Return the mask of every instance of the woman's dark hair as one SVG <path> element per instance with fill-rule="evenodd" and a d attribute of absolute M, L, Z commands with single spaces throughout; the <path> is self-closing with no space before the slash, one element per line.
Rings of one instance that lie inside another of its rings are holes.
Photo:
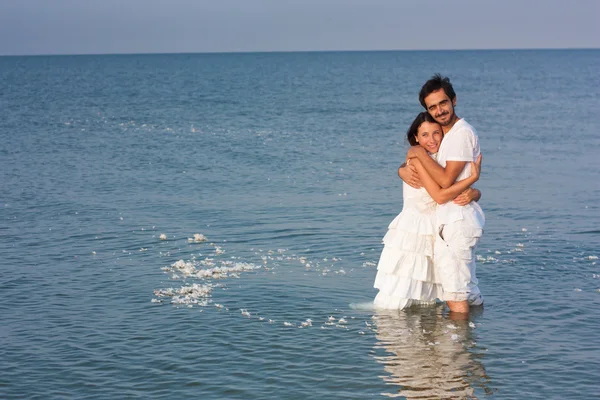
<path fill-rule="evenodd" d="M 417 116 L 409 128 L 407 132 L 407 139 L 409 143 L 413 146 L 418 145 L 416 138 L 418 133 L 418 130 L 422 123 L 426 122 L 433 123 L 438 123 L 431 116 L 428 112 L 420 112 Z"/>
<path fill-rule="evenodd" d="M 450 99 L 452 101 L 457 97 L 448 77 L 442 77 L 439 73 L 434 75 L 423 85 L 419 94 L 419 100 L 422 106 L 426 109 L 427 107 L 424 100 L 428 95 L 441 89 L 443 89 L 445 93 Z"/>

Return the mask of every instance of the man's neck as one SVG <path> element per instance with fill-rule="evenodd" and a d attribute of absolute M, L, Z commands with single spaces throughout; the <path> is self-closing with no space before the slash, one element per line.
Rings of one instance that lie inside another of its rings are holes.
<path fill-rule="evenodd" d="M 460 119 L 459 117 L 455 115 L 451 123 L 447 125 L 441 127 L 444 135 L 450 131 L 453 127 Z"/>

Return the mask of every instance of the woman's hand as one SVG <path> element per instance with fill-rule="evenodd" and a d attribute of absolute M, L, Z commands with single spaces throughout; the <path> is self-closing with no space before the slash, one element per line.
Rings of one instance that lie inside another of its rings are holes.
<path fill-rule="evenodd" d="M 481 198 L 481 193 L 478 189 L 468 188 L 459 195 L 452 201 L 459 206 L 464 206 L 468 204 L 473 200 L 477 201 Z M 480 154 L 475 162 L 471 162 L 471 178 L 474 178 L 476 182 L 479 178 L 481 170 L 482 159 L 482 155 Z"/>
<path fill-rule="evenodd" d="M 479 179 L 481 170 L 482 158 L 482 154 L 480 154 L 476 160 L 475 162 L 471 162 L 471 177 L 474 177 L 476 182 Z"/>
<path fill-rule="evenodd" d="M 453 200 L 453 203 L 456 204 L 460 206 L 465 206 L 469 204 L 474 200 L 476 200 L 480 197 L 480 193 L 477 189 L 469 188 L 468 188 Z"/>

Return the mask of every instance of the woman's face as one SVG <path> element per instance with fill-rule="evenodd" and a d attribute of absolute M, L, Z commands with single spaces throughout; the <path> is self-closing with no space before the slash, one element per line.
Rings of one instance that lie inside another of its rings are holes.
<path fill-rule="evenodd" d="M 426 149 L 429 153 L 437 153 L 441 142 L 443 137 L 442 129 L 440 125 L 436 123 L 424 122 L 419 126 L 416 139 L 419 145 Z"/>

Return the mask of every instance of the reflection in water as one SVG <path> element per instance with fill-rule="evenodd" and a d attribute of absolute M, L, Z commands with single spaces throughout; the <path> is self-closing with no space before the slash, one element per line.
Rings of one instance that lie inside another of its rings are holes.
<path fill-rule="evenodd" d="M 474 323 L 467 321 L 454 321 L 442 316 L 442 307 L 429 307 L 404 311 L 377 310 L 373 318 L 377 327 L 377 348 L 385 350 L 385 355 L 377 351 L 376 359 L 383 364 L 385 369 L 390 375 L 382 377 L 388 384 L 401 386 L 396 392 L 382 394 L 389 397 L 405 397 L 409 399 L 476 399 L 473 388 L 481 387 L 486 394 L 491 393 L 488 378 L 481 360 L 482 355 L 476 346 L 474 334 Z"/>

